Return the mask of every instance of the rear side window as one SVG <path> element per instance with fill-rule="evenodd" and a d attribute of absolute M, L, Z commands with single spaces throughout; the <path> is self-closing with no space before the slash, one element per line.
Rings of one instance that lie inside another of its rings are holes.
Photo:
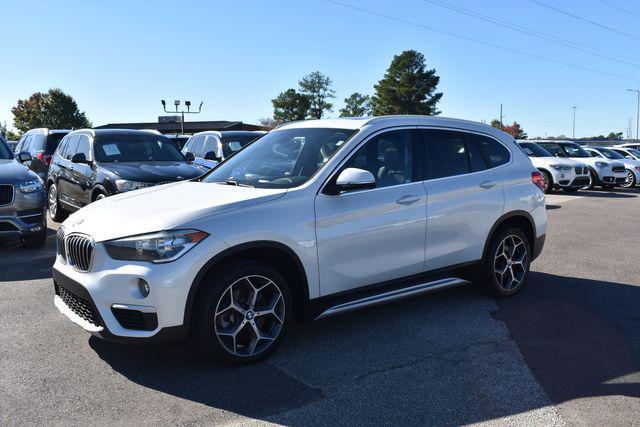
<path fill-rule="evenodd" d="M 51 134 L 47 136 L 45 150 L 46 154 L 53 154 L 56 150 L 62 139 L 66 134 L 60 133 L 54 133 L 56 134 Z"/>
<path fill-rule="evenodd" d="M 473 137 L 480 148 L 485 154 L 486 160 L 490 167 L 496 167 L 508 163 L 510 158 L 509 151 L 500 143 L 493 138 L 477 135 L 473 135 Z"/>
<path fill-rule="evenodd" d="M 428 165 L 430 172 L 427 176 L 434 179 L 471 173 L 470 157 L 465 134 L 460 132 L 441 130 L 428 130 L 422 129 L 418 130 L 419 140 L 426 149 L 422 151 L 426 157 L 423 163 Z M 478 164 L 475 158 L 474 163 Z"/>

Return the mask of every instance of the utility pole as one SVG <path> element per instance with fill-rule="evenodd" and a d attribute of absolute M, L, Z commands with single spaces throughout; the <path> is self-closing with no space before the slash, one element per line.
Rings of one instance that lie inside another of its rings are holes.
<path fill-rule="evenodd" d="M 503 117 L 504 119 L 503 112 L 503 105 L 504 104 L 500 103 L 500 125 L 502 129 L 504 127 L 503 122 Z"/>
<path fill-rule="evenodd" d="M 627 89 L 627 91 L 631 92 L 635 92 L 637 95 L 637 105 L 636 124 L 636 140 L 640 140 L 640 90 L 638 89 Z"/>
<path fill-rule="evenodd" d="M 190 112 L 191 101 L 184 101 L 186 108 L 187 106 L 187 111 L 182 110 L 178 111 L 179 105 L 180 107 L 181 101 L 179 100 L 174 100 L 175 110 L 176 113 L 181 113 L 181 134 L 184 134 L 184 114 L 199 114 L 203 105 L 203 101 L 200 103 L 198 111 Z M 166 100 L 161 100 L 162 107 L 165 113 L 171 113 L 171 111 L 167 111 L 166 106 Z"/>
<path fill-rule="evenodd" d="M 575 128 L 576 116 L 576 112 L 577 106 L 573 106 L 573 125 L 572 129 L 573 129 L 572 134 L 572 138 L 575 142 Z"/>

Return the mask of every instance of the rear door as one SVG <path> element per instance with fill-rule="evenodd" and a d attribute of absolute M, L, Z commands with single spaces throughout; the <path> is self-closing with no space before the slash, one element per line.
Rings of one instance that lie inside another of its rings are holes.
<path fill-rule="evenodd" d="M 455 130 L 431 129 L 419 129 L 417 132 L 421 150 L 426 179 L 423 183 L 428 196 L 427 211 L 426 255 L 425 270 L 432 270 L 462 264 L 481 259 L 485 241 L 491 228 L 503 212 L 504 198 L 502 186 L 504 179 L 499 166 L 509 161 L 508 150 L 500 143 L 492 139 L 484 144 L 490 146 L 491 151 L 502 151 L 503 158 L 492 163 L 491 156 L 488 149 L 483 149 L 482 136 Z"/>
<path fill-rule="evenodd" d="M 376 179 L 376 187 L 372 189 L 347 191 L 337 195 L 317 194 L 315 202 L 317 243 L 321 294 L 326 295 L 413 275 L 423 271 L 426 223 L 426 194 L 423 184 L 415 178 L 414 146 L 411 129 L 399 129 L 376 134 L 356 151 L 336 173 L 349 167 L 364 169 L 370 171 Z"/>

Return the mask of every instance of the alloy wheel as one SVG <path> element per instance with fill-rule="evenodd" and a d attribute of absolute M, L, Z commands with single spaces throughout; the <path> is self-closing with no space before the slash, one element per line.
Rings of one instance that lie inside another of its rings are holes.
<path fill-rule="evenodd" d="M 57 189 L 55 185 L 56 184 L 52 184 L 49 189 L 48 196 L 49 211 L 51 217 L 55 217 L 57 213 Z"/>
<path fill-rule="evenodd" d="M 633 172 L 631 171 L 627 171 L 627 174 L 625 182 L 622 184 L 620 185 L 623 186 L 621 187 L 628 188 L 634 185 L 635 177 Z"/>
<path fill-rule="evenodd" d="M 528 268 L 528 252 L 527 245 L 519 236 L 511 234 L 505 237 L 498 247 L 494 260 L 494 271 L 497 283 L 506 292 L 512 293 L 523 284 Z"/>
<path fill-rule="evenodd" d="M 96 196 L 95 200 L 97 201 L 100 200 L 107 198 L 106 197 L 104 194 L 100 193 Z"/>
<path fill-rule="evenodd" d="M 222 294 L 216 306 L 214 317 L 214 327 L 217 338 L 223 347 L 230 353 L 236 356 L 246 357 L 253 356 L 263 352 L 272 346 L 283 328 L 285 312 L 284 298 L 280 289 L 273 281 L 264 276 L 250 275 L 237 280 L 228 287 Z"/>

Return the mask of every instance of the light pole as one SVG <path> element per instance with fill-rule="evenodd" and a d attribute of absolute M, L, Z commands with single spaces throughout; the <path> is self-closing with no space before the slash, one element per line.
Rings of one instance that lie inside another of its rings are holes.
<path fill-rule="evenodd" d="M 573 106 L 573 118 L 572 135 L 572 139 L 575 140 L 575 128 L 576 112 L 577 106 Z"/>
<path fill-rule="evenodd" d="M 203 101 L 200 103 L 198 111 L 190 112 L 191 101 L 186 100 L 184 102 L 187 109 L 186 111 L 182 110 L 178 111 L 181 101 L 179 100 L 174 100 L 175 110 L 176 113 L 181 113 L 181 134 L 184 134 L 184 114 L 199 114 L 203 105 Z M 162 107 L 165 113 L 171 113 L 171 111 L 167 111 L 166 106 L 166 100 L 161 100 Z"/>
<path fill-rule="evenodd" d="M 636 127 L 636 140 L 640 140 L 640 132 L 639 134 L 640 128 L 640 90 L 638 89 L 627 89 L 627 91 L 631 92 L 635 92 L 637 95 L 637 106 Z"/>

